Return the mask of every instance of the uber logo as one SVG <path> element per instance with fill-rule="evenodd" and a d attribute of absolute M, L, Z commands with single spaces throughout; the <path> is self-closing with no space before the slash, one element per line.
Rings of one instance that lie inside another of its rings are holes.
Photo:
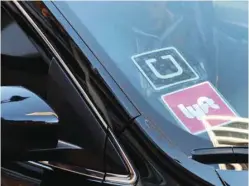
<path fill-rule="evenodd" d="M 160 90 L 171 86 L 190 81 L 198 79 L 199 77 L 192 67 L 191 67 L 183 57 L 177 50 L 177 49 L 173 47 L 170 47 L 157 50 L 147 52 L 132 56 L 132 60 L 141 72 L 146 78 L 155 90 Z"/>

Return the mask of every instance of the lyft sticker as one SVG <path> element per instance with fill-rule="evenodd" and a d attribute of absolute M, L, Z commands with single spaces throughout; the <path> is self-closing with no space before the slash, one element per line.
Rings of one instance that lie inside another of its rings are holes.
<path fill-rule="evenodd" d="M 159 49 L 135 55 L 131 57 L 133 61 L 138 68 L 148 81 L 155 90 L 159 90 L 175 85 L 186 82 L 195 80 L 199 78 L 198 74 L 194 70 L 176 48 L 172 47 L 167 48 Z"/>
<path fill-rule="evenodd" d="M 209 82 L 203 82 L 203 83 L 196 85 L 183 89 L 164 95 L 161 97 L 163 101 L 175 117 L 189 132 L 193 134 L 197 134 L 206 131 L 206 127 L 203 121 L 204 116 L 212 115 L 219 116 L 236 116 L 236 114 L 230 106 L 226 102 Z M 229 120 L 220 120 L 216 119 L 218 120 L 213 120 L 207 121 L 210 127 L 218 126 L 223 125 L 229 123 Z"/>

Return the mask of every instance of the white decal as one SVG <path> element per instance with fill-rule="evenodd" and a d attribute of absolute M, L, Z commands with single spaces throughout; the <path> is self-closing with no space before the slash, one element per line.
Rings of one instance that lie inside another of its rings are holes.
<path fill-rule="evenodd" d="M 183 112 L 185 116 L 191 119 L 196 118 L 199 120 L 200 120 L 204 117 L 202 116 L 206 116 L 207 113 L 208 115 L 209 109 L 210 108 L 214 109 L 218 109 L 220 108 L 218 104 L 215 104 L 214 100 L 210 98 L 206 97 L 201 97 L 197 99 L 197 104 L 193 104 L 192 106 L 187 106 L 186 108 L 183 104 L 179 104 L 177 107 Z"/>
<path fill-rule="evenodd" d="M 158 90 L 182 83 L 198 79 L 199 77 L 197 73 L 194 70 L 177 50 L 177 49 L 173 47 L 165 48 L 147 52 L 141 54 L 135 55 L 131 57 L 133 61 L 138 68 L 154 89 Z"/>
<path fill-rule="evenodd" d="M 162 60 L 163 59 L 165 63 L 167 63 L 166 59 L 170 59 L 170 62 L 174 64 L 177 69 L 177 72 L 172 73 L 164 75 L 163 75 L 159 72 L 157 70 L 153 65 L 152 63 L 156 63 L 158 61 L 154 58 L 146 60 L 146 62 L 149 67 L 155 75 L 157 77 L 161 79 L 166 79 L 173 78 L 173 77 L 181 75 L 183 73 L 183 69 L 180 66 L 175 60 L 172 56 L 168 55 L 166 56 L 161 56 Z"/>

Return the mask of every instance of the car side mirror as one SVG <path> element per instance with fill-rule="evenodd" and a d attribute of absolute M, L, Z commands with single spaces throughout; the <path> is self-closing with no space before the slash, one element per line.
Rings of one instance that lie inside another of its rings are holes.
<path fill-rule="evenodd" d="M 47 149 L 56 148 L 58 141 L 58 125 L 59 121 L 57 116 L 53 110 L 38 96 L 25 88 L 16 86 L 1 86 L 1 130 L 2 160 L 17 160 L 24 156 L 28 151 L 33 150 Z"/>

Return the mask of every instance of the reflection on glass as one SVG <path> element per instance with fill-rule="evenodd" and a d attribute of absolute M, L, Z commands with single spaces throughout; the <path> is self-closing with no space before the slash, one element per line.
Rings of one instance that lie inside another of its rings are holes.
<path fill-rule="evenodd" d="M 237 146 L 248 146 L 248 133 L 249 135 L 248 127 L 249 119 L 247 118 L 233 117 L 227 116 L 211 116 L 211 115 L 203 118 L 202 122 L 205 127 L 210 138 L 212 143 L 213 143 L 214 147 L 218 147 Z M 242 163 L 244 164 L 229 163 L 231 164 L 221 164 L 219 165 L 220 169 L 225 170 L 248 170 L 248 164 Z M 209 123 L 210 120 L 229 120 L 232 122 L 224 126 L 212 127 Z"/>

